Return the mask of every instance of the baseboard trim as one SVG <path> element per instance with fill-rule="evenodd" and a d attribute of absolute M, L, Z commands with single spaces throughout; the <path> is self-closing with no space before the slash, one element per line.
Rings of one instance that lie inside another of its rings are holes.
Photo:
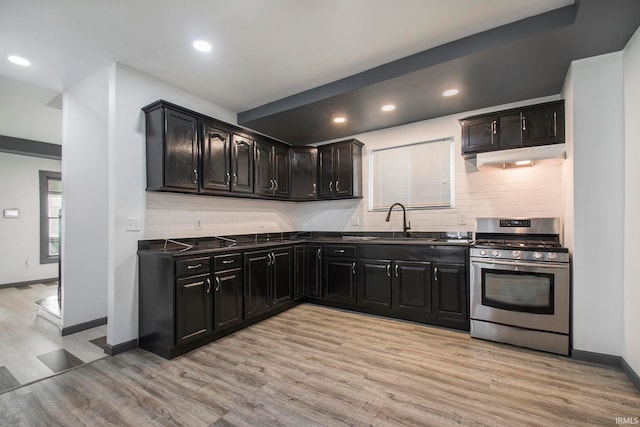
<path fill-rule="evenodd" d="M 58 281 L 58 280 L 57 276 L 53 278 L 49 278 L 34 280 L 18 282 L 4 284 L 0 284 L 0 289 L 5 288 L 17 287 L 30 285 L 34 284 L 45 283 L 49 283 Z"/>
<path fill-rule="evenodd" d="M 618 367 L 622 367 L 622 357 L 599 353 L 572 349 L 571 357 L 577 360 L 586 362 Z"/>
<path fill-rule="evenodd" d="M 114 345 L 106 344 L 105 347 L 104 352 L 112 356 L 138 347 L 138 339 L 134 339 L 129 341 Z"/>
<path fill-rule="evenodd" d="M 621 366 L 623 371 L 627 376 L 637 389 L 639 392 L 640 390 L 640 377 L 626 361 L 624 358 L 621 358 Z"/>
<path fill-rule="evenodd" d="M 106 324 L 107 324 L 107 317 L 100 318 L 67 327 L 63 327 L 61 330 L 61 335 L 64 336 L 68 335 L 85 330 L 89 329 Z"/>

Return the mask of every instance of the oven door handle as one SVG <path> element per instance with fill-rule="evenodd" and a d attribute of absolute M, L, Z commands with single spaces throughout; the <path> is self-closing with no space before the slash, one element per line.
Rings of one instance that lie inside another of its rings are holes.
<path fill-rule="evenodd" d="M 527 267 L 546 268 L 553 268 L 568 269 L 569 265 L 568 263 L 551 263 L 547 262 L 541 263 L 531 263 L 516 261 L 502 261 L 498 260 L 476 259 L 471 259 L 471 264 L 500 265 L 508 266 L 512 267 L 517 266 Z"/>

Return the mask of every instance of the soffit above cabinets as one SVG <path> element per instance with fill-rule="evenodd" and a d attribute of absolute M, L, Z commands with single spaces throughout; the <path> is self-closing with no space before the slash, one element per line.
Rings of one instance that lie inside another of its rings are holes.
<path fill-rule="evenodd" d="M 577 0 L 575 4 L 496 28 L 400 59 L 369 70 L 238 114 L 238 123 L 292 144 L 301 145 L 355 135 L 365 132 L 517 101 L 559 94 L 571 61 L 622 50 L 640 24 L 640 0 Z M 448 98 L 442 96 L 443 91 L 453 87 L 459 89 L 459 95 Z M 398 106 L 392 113 L 381 112 L 381 106 L 390 102 Z M 336 124 L 331 120 L 337 114 L 347 117 L 346 123 Z"/>

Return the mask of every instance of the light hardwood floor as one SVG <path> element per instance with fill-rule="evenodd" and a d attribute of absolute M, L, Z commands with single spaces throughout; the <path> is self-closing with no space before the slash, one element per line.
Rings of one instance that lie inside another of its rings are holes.
<path fill-rule="evenodd" d="M 304 304 L 256 325 L 170 361 L 139 349 L 101 360 L 0 396 L 0 425 L 132 425 L 242 426 L 387 425 L 559 426 L 616 425 L 616 417 L 640 417 L 640 394 L 619 369 L 577 362 L 568 358 L 472 339 L 467 334 Z"/>
<path fill-rule="evenodd" d="M 107 356 L 102 349 L 89 341 L 106 335 L 106 325 L 62 337 L 59 327 L 41 317 L 37 316 L 34 301 L 57 294 L 57 286 L 49 284 L 34 284 L 25 286 L 4 288 L 0 288 L 0 368 L 11 375 L 17 384 L 24 384 L 53 375 L 55 371 L 51 369 L 52 363 L 44 364 L 42 357 L 48 355 L 52 356 L 55 365 L 60 365 L 59 360 L 54 360 L 66 356 L 55 353 L 65 349 L 67 357 L 70 354 L 82 363 L 96 360 Z M 0 377 L 0 393 L 12 388 L 12 384 L 5 384 Z"/>

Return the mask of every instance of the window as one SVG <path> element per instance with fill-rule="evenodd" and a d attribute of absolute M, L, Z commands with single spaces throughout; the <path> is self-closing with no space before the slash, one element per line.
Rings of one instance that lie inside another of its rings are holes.
<path fill-rule="evenodd" d="M 40 264 L 57 262 L 60 254 L 60 220 L 62 196 L 62 188 L 61 175 L 59 172 L 39 171 L 40 189 Z"/>
<path fill-rule="evenodd" d="M 447 138 L 375 150 L 370 153 L 369 172 L 369 211 L 387 210 L 394 202 L 399 202 L 409 209 L 428 209 L 453 207 L 453 175 L 454 171 L 453 138 Z"/>

